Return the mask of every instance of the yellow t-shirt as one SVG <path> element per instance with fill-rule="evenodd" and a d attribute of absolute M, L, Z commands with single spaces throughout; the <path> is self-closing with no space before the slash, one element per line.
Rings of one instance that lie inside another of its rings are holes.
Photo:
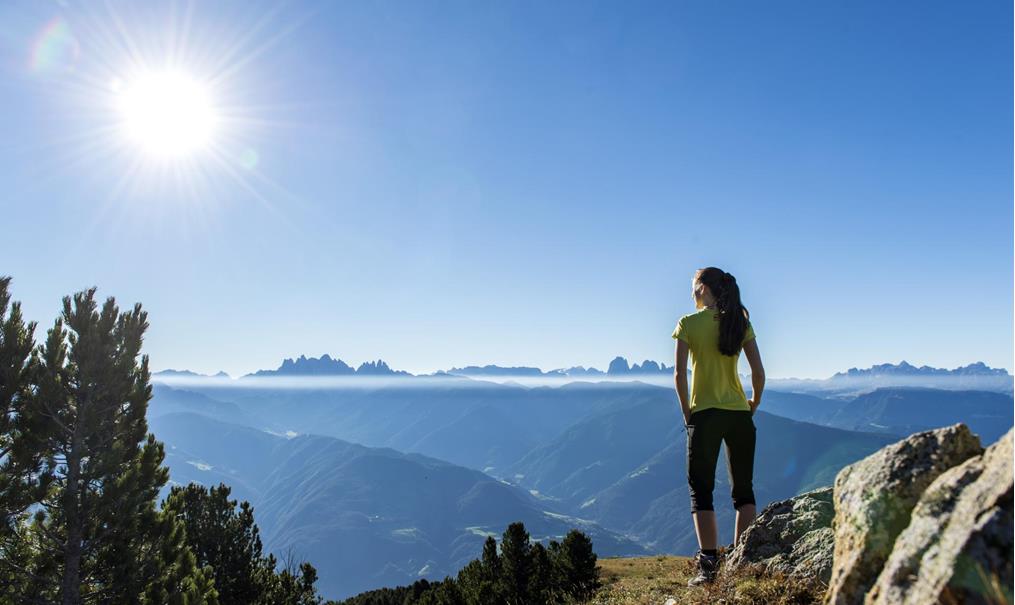
<path fill-rule="evenodd" d="M 716 408 L 732 410 L 751 410 L 737 371 L 737 365 L 740 355 L 739 351 L 734 355 L 728 356 L 721 353 L 718 346 L 719 334 L 719 312 L 714 309 L 703 309 L 681 317 L 672 335 L 674 339 L 682 340 L 688 344 L 690 353 L 692 374 L 691 396 L 690 407 L 692 412 L 707 408 Z M 753 326 L 749 323 L 741 344 L 755 338 Z"/>

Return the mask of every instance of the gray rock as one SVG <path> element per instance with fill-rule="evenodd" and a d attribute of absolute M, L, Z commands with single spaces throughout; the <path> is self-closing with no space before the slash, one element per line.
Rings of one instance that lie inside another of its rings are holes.
<path fill-rule="evenodd" d="M 826 603 L 849 605 L 861 603 L 876 580 L 891 551 L 896 538 L 909 524 L 912 510 L 927 487 L 944 472 L 983 452 L 978 438 L 962 423 L 947 427 L 914 434 L 844 468 L 836 477 L 834 484 L 834 556 Z"/>
<path fill-rule="evenodd" d="M 909 525 L 896 540 L 891 554 L 873 589 L 867 594 L 866 603 L 872 605 L 938 603 L 955 602 L 968 604 L 1011 602 L 1013 577 L 1012 566 L 1013 532 L 1013 433 L 1009 432 L 979 457 L 972 458 L 939 476 L 925 491 L 914 510 Z"/>
<path fill-rule="evenodd" d="M 777 571 L 793 577 L 820 580 L 827 584 L 831 573 L 834 537 L 831 527 L 834 512 L 832 487 L 824 487 L 767 506 L 741 536 L 738 544 L 727 559 L 724 569 L 734 571 L 748 565 L 757 565 L 769 572 Z"/>

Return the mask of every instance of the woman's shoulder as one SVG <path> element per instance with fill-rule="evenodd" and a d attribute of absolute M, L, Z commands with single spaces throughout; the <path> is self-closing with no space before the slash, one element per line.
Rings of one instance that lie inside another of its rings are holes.
<path fill-rule="evenodd" d="M 697 310 L 693 312 L 683 315 L 679 320 L 684 321 L 694 319 L 705 315 L 706 314 L 710 314 L 711 310 L 706 308 L 705 309 Z"/>
<path fill-rule="evenodd" d="M 704 309 L 689 313 L 680 317 L 677 323 L 677 327 L 674 333 L 675 334 L 679 331 L 692 328 L 690 326 L 698 326 L 702 325 L 701 318 L 703 317 L 703 313 L 709 311 L 708 309 Z"/>

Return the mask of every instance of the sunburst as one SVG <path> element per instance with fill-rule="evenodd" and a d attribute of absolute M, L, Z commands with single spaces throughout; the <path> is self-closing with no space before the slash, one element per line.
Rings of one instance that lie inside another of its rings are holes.
<path fill-rule="evenodd" d="M 31 50 L 28 67 L 51 95 L 60 122 L 67 125 L 59 140 L 41 142 L 59 154 L 57 160 L 67 174 L 87 174 L 108 187 L 100 197 L 106 200 L 95 212 L 96 222 L 113 211 L 144 213 L 144 218 L 159 221 L 167 213 L 178 215 L 187 208 L 207 215 L 216 201 L 252 197 L 271 209 L 280 197 L 294 198 L 267 174 L 260 162 L 271 139 L 285 134 L 287 108 L 267 103 L 258 94 L 256 59 L 296 29 L 303 19 L 280 19 L 277 12 L 268 12 L 251 21 L 195 23 L 195 3 L 169 5 L 169 14 L 152 15 L 148 4 L 114 7 L 109 3 L 79 5 L 43 26 Z M 270 22 L 277 33 L 266 38 L 256 35 Z"/>

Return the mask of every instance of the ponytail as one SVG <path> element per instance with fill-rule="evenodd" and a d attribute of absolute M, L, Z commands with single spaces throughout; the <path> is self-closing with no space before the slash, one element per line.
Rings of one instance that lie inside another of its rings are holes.
<path fill-rule="evenodd" d="M 749 312 L 742 304 L 739 288 L 733 275 L 714 267 L 699 270 L 696 276 L 697 281 L 707 286 L 715 298 L 720 315 L 719 338 L 719 351 L 725 355 L 736 355 L 741 349 L 743 339 L 749 323 Z"/>

